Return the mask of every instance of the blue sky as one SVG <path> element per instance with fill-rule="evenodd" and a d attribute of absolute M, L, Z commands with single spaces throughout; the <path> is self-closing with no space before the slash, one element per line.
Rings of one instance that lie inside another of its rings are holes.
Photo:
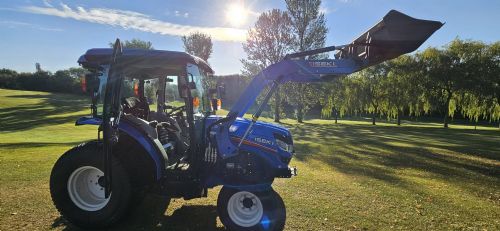
<path fill-rule="evenodd" d="M 200 30 L 211 34 L 214 41 L 214 52 L 209 61 L 217 74 L 229 74 L 240 73 L 241 66 L 240 59 L 246 57 L 241 46 L 245 31 L 253 25 L 259 13 L 274 8 L 285 9 L 284 0 L 246 0 L 242 1 L 249 13 L 246 21 L 236 27 L 226 16 L 227 8 L 236 0 L 207 0 L 203 1 L 185 0 L 153 0 L 133 1 L 99 0 L 78 1 L 74 0 L 1 0 L 0 5 L 0 68 L 8 68 L 20 71 L 34 71 L 36 62 L 41 63 L 43 69 L 52 71 L 77 66 L 76 59 L 89 48 L 106 47 L 108 43 L 118 37 L 123 40 L 135 38 L 151 41 L 156 49 L 173 50 L 184 50 L 179 36 L 191 31 Z M 325 13 L 329 29 L 327 45 L 346 44 L 377 22 L 391 9 L 395 9 L 414 17 L 441 21 L 447 23 L 429 39 L 420 49 L 430 46 L 441 46 L 456 38 L 480 40 L 491 43 L 500 39 L 500 1 L 471 0 L 370 0 L 323 0 L 321 9 Z"/>

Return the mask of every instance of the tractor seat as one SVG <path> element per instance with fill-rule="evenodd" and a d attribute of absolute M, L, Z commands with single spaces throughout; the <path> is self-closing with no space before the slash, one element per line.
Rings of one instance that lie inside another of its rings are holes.
<path fill-rule="evenodd" d="M 135 116 L 131 114 L 124 114 L 123 118 L 131 124 L 131 125 L 135 127 L 139 130 L 143 132 L 153 139 L 157 139 L 158 137 L 158 135 L 156 129 L 151 126 L 149 122 L 140 118 L 138 118 Z M 150 123 L 156 123 L 156 121 L 154 121 Z"/>
<path fill-rule="evenodd" d="M 123 112 L 127 114 L 131 114 L 136 116 L 142 119 L 147 119 L 150 112 L 149 105 L 144 98 L 142 101 L 140 98 L 134 97 L 124 97 L 123 99 L 122 97 Z"/>

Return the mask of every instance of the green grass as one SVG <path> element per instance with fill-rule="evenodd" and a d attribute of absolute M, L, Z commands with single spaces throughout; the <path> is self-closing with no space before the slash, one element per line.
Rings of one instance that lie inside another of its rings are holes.
<path fill-rule="evenodd" d="M 286 230 L 354 230 L 372 229 L 434 230 L 451 229 L 500 230 L 500 131 L 496 128 L 451 125 L 450 129 L 443 129 L 440 124 L 424 123 L 407 123 L 400 126 L 384 123 L 373 126 L 367 121 L 348 121 L 340 120 L 338 124 L 324 120 L 312 120 L 302 124 L 297 124 L 291 120 L 284 120 L 283 125 L 291 129 L 294 137 L 297 153 L 291 164 L 298 167 L 300 176 L 290 179 L 279 179 L 275 181 L 274 187 L 282 196 L 287 207 L 287 217 Z M 25 230 L 68 229 L 74 228 L 61 219 L 51 202 L 48 185 L 51 167 L 62 153 L 76 144 L 96 137 L 95 126 L 74 127 L 74 122 L 79 116 L 88 114 L 87 99 L 68 95 L 0 89 L 0 230 Z M 219 188 L 209 191 L 209 197 L 187 201 L 179 199 L 172 200 L 168 205 L 159 203 L 159 198 L 151 196 L 131 217 L 115 229 L 166 230 L 224 230 L 215 212 L 216 199 Z"/>

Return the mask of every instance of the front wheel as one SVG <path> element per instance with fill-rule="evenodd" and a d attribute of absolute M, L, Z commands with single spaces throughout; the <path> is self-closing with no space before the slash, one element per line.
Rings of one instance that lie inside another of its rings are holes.
<path fill-rule="evenodd" d="M 284 229 L 286 217 L 286 210 L 282 198 L 273 190 L 263 191 L 259 192 L 241 191 L 233 188 L 223 187 L 219 194 L 217 205 L 218 213 L 222 223 L 230 230 L 237 231 L 255 230 L 280 231 Z"/>
<path fill-rule="evenodd" d="M 124 215 L 128 208 L 130 203 L 132 192 L 128 176 L 125 170 L 122 166 L 116 159 L 112 158 L 112 171 L 113 177 L 111 193 L 109 197 L 105 198 L 104 194 L 103 179 L 104 181 L 102 147 L 98 142 L 90 142 L 76 147 L 63 154 L 53 167 L 50 179 L 50 190 L 53 202 L 63 217 L 72 223 L 78 226 L 88 228 L 100 228 L 109 226 L 115 223 Z"/>

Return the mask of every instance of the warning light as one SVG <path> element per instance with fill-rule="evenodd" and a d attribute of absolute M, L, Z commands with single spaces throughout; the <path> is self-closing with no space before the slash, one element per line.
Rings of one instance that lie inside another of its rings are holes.
<path fill-rule="evenodd" d="M 135 96 L 139 96 L 139 84 L 136 82 L 134 85 L 134 92 Z"/>

